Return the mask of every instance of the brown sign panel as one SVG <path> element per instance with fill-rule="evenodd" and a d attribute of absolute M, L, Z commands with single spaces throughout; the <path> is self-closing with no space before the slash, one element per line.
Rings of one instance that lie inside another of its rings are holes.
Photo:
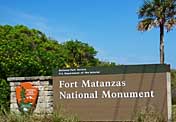
<path fill-rule="evenodd" d="M 130 120 L 134 120 L 135 113 L 145 107 L 152 106 L 156 108 L 158 112 L 162 113 L 162 114 L 166 121 L 169 121 L 171 112 L 168 106 L 171 106 L 170 93 L 169 65 L 128 65 L 127 66 L 107 67 L 88 68 L 72 69 L 61 69 L 57 72 L 58 76 L 54 76 L 53 80 L 54 94 L 54 102 L 55 110 L 58 106 L 62 106 L 63 110 L 71 114 L 77 115 L 81 121 L 120 121 L 124 120 L 126 121 Z"/>

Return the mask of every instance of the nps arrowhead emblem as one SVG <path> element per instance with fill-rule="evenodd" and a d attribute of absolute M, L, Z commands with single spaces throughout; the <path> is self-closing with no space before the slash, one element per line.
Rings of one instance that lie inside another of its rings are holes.
<path fill-rule="evenodd" d="M 19 110 L 23 113 L 29 113 L 33 112 L 34 108 L 35 109 L 37 102 L 38 96 L 38 92 L 39 94 L 38 88 L 37 88 L 31 85 L 33 84 L 29 82 L 24 82 L 26 83 L 21 83 L 19 87 L 18 85 L 16 88 L 16 97 L 19 108 Z"/>

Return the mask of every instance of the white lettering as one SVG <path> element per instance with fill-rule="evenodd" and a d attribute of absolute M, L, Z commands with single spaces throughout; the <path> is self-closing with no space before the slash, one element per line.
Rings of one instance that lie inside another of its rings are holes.
<path fill-rule="evenodd" d="M 110 90 L 106 91 L 102 91 L 102 98 L 111 98 L 110 91 Z"/>
<path fill-rule="evenodd" d="M 70 92 L 62 91 L 64 92 L 59 92 L 59 98 L 62 99 L 94 99 L 98 98 L 98 92 L 97 91 L 91 92 L 87 93 L 89 92 L 84 93 L 75 91 L 76 92 Z"/>
<path fill-rule="evenodd" d="M 109 90 L 107 91 L 102 91 L 102 95 L 101 98 L 147 98 L 152 97 L 153 99 L 154 96 L 154 92 L 153 91 L 141 92 L 143 91 L 139 92 L 112 92 Z"/>
<path fill-rule="evenodd" d="M 90 80 L 84 81 L 86 80 L 82 80 L 82 87 L 90 87 Z"/>
<path fill-rule="evenodd" d="M 63 88 L 61 87 L 63 86 L 65 81 L 59 81 L 59 88 Z"/>
<path fill-rule="evenodd" d="M 59 81 L 59 88 L 64 88 L 62 87 L 69 88 L 78 87 L 78 82 L 74 81 L 76 82 L 71 82 Z"/>
<path fill-rule="evenodd" d="M 92 88 L 99 87 L 118 87 L 122 86 L 122 87 L 126 86 L 126 82 L 124 81 L 100 81 L 96 80 L 98 81 L 83 80 L 82 79 L 82 83 L 81 87 L 94 87 Z"/>

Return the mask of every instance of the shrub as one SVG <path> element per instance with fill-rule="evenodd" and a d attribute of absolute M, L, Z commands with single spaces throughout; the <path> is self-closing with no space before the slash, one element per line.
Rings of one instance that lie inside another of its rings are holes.
<path fill-rule="evenodd" d="M 175 105 L 176 105 L 176 88 L 172 88 L 172 104 Z"/>
<path fill-rule="evenodd" d="M 3 79 L 0 79 L 0 92 L 1 90 L 0 97 L 0 111 L 3 111 L 4 109 L 9 110 L 9 106 L 10 100 L 9 102 L 10 96 L 10 88 L 8 83 L 6 83 L 8 82 Z"/>
<path fill-rule="evenodd" d="M 176 70 L 172 70 L 171 73 L 171 80 L 172 82 L 171 81 L 172 91 L 172 104 L 176 104 Z"/>
<path fill-rule="evenodd" d="M 172 108 L 172 121 L 175 122 L 176 122 L 176 106 L 175 104 Z"/>
<path fill-rule="evenodd" d="M 150 107 L 145 107 L 145 108 L 137 112 L 136 115 L 135 122 L 165 122 L 164 119 L 160 113 L 156 111 L 156 109 L 152 106 L 148 106 Z"/>

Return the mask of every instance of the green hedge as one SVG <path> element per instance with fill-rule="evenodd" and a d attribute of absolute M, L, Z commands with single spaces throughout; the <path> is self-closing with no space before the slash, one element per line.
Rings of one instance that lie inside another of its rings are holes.
<path fill-rule="evenodd" d="M 0 109 L 1 111 L 5 109 L 6 110 L 10 109 L 9 108 L 9 106 L 10 100 L 9 102 L 10 98 L 10 91 L 9 93 L 10 89 L 8 82 L 6 80 L 0 79 Z"/>

